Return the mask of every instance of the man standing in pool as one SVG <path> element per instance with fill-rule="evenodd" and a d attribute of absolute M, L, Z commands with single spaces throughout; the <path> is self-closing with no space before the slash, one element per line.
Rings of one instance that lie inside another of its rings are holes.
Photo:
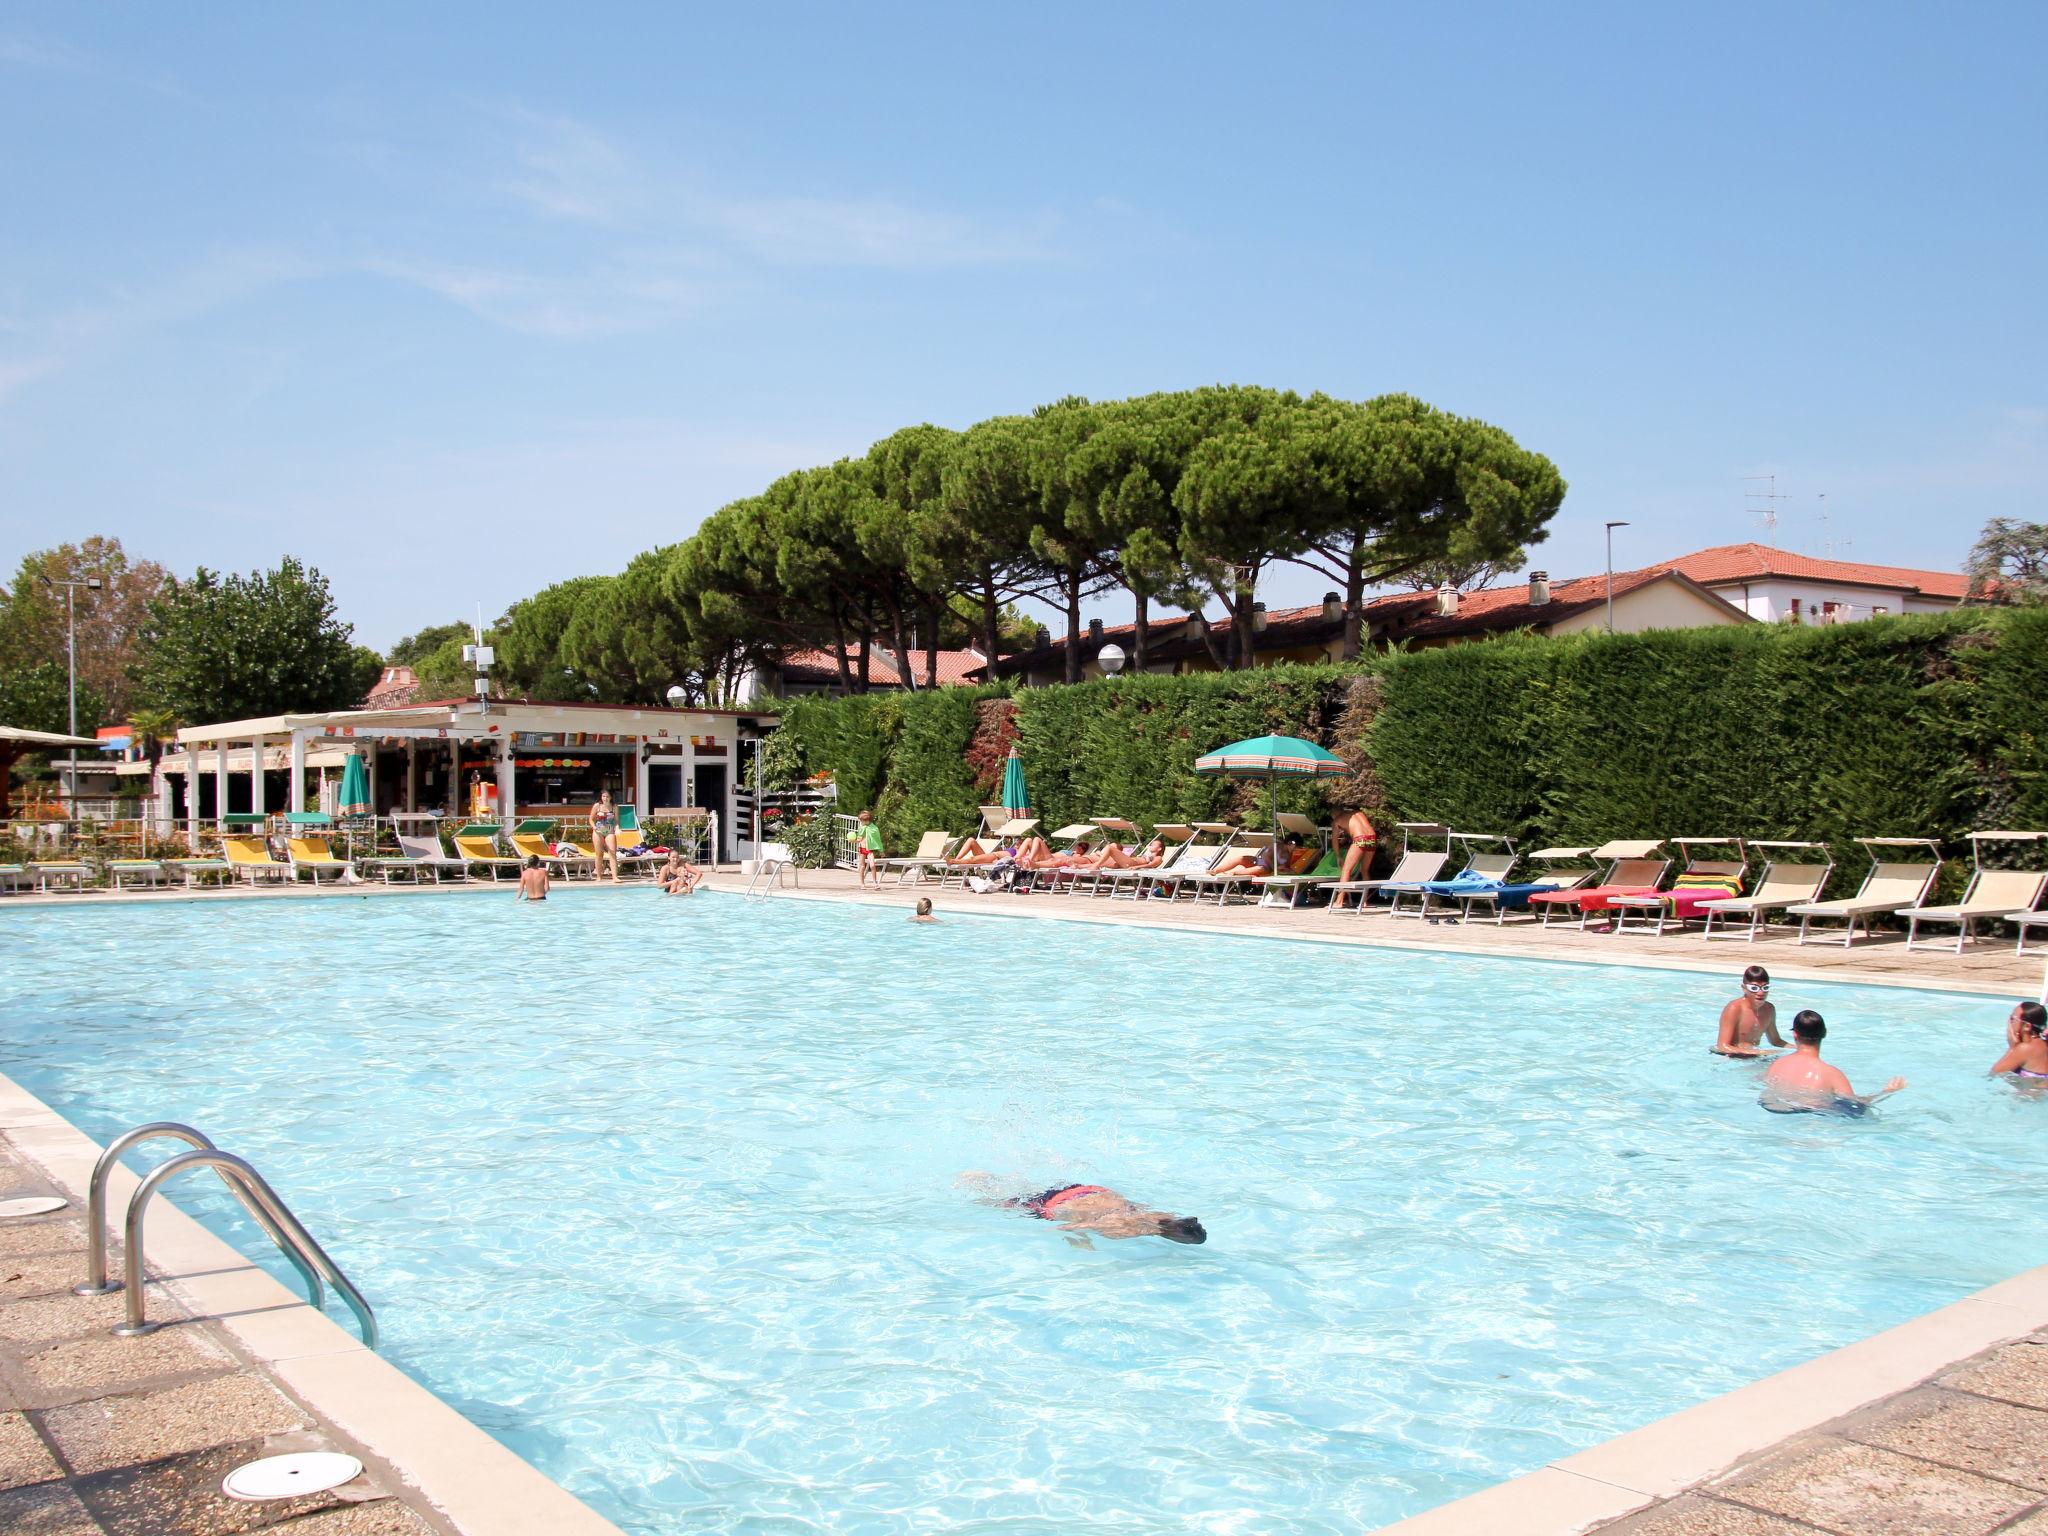
<path fill-rule="evenodd" d="M 519 877 L 517 888 L 517 899 L 524 901 L 543 901 L 547 899 L 550 882 L 549 873 L 537 856 L 530 856 Z"/>
<path fill-rule="evenodd" d="M 1906 1078 L 1894 1077 L 1882 1090 L 1864 1097 L 1856 1094 L 1842 1071 L 1821 1059 L 1820 1046 L 1827 1033 L 1823 1018 L 1814 1010 L 1804 1010 L 1795 1016 L 1792 1028 L 1794 1053 L 1776 1059 L 1767 1072 L 1761 1106 L 1778 1113 L 1816 1112 L 1861 1115 L 1877 1101 L 1906 1087 Z"/>
<path fill-rule="evenodd" d="M 1181 1216 L 1141 1206 L 1107 1187 L 1082 1184 L 1056 1186 L 1028 1196 L 1004 1197 L 996 1193 L 997 1181 L 985 1172 L 971 1171 L 960 1176 L 958 1183 L 981 1192 L 976 1197 L 983 1203 L 1022 1211 L 1036 1218 L 1055 1222 L 1070 1235 L 1095 1234 L 1114 1239 L 1156 1236 L 1184 1244 L 1205 1244 L 1206 1232 L 1198 1218 Z"/>
<path fill-rule="evenodd" d="M 1772 1046 L 1781 1049 L 1787 1044 L 1775 1027 L 1775 1005 L 1769 1001 L 1770 978 L 1764 966 L 1752 964 L 1743 971 L 1740 994 L 1725 1006 L 1720 1017 L 1714 1053 L 1730 1057 L 1753 1058 L 1760 1056 L 1759 1042 L 1766 1037 Z"/>

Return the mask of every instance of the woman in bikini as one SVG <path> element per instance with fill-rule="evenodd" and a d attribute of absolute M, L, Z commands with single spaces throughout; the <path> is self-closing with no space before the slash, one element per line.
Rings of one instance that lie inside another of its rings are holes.
<path fill-rule="evenodd" d="M 612 883 L 619 883 L 617 834 L 618 818 L 609 790 L 602 790 L 590 817 L 593 840 L 593 849 L 597 862 L 596 877 L 602 878 L 609 860 Z"/>
<path fill-rule="evenodd" d="M 2010 1074 L 2023 1079 L 2048 1079 L 2048 1009 L 2039 1003 L 2022 1003 L 2015 1008 L 2008 1022 L 2009 1048 L 1991 1070 L 1992 1075 Z"/>
<path fill-rule="evenodd" d="M 1352 882 L 1356 870 L 1360 879 L 1367 878 L 1378 842 L 1376 830 L 1364 811 L 1354 809 L 1336 820 L 1332 831 L 1338 844 L 1348 843 L 1338 877 L 1340 882 Z M 1332 899 L 1332 910 L 1342 910 L 1344 892 L 1338 891 Z M 1361 905 L 1365 902 L 1366 893 L 1360 891 L 1358 898 Z"/>

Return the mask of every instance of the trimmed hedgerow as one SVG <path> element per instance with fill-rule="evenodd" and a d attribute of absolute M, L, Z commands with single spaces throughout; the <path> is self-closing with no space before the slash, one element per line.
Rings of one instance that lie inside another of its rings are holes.
<path fill-rule="evenodd" d="M 1687 833 L 1828 840 L 1843 865 L 1838 891 L 1864 872 L 1857 835 L 1934 836 L 1961 854 L 1966 831 L 1991 827 L 2048 828 L 2048 610 L 1966 611 L 1807 629 L 1760 625 L 1613 636 L 1511 637 L 1438 650 L 1390 655 L 1356 667 L 1287 667 L 1172 677 L 1144 676 L 1015 691 L 1013 716 L 1035 809 L 1048 827 L 1110 813 L 1147 823 L 1231 816 L 1263 821 L 1263 789 L 1194 775 L 1195 757 L 1229 741 L 1274 731 L 1318 740 L 1357 766 L 1348 779 L 1282 785 L 1281 806 L 1313 814 L 1364 799 L 1379 820 L 1431 820 L 1518 837 L 1525 847 Z M 891 848 L 909 846 L 926 828 L 973 826 L 991 746 L 985 706 L 1002 689 L 793 701 L 783 715 L 810 768 L 835 771 L 845 811 L 876 806 Z"/>

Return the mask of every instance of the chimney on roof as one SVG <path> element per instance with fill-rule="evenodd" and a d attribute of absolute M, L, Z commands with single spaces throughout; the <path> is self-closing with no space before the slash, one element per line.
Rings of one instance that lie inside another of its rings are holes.
<path fill-rule="evenodd" d="M 1460 593 L 1455 587 L 1446 586 L 1438 589 L 1436 593 L 1438 615 L 1446 617 L 1454 617 L 1458 614 Z"/>
<path fill-rule="evenodd" d="M 1103 621 L 1099 618 L 1091 618 L 1088 622 L 1087 638 L 1091 643 L 1100 642 L 1103 637 Z"/>
<path fill-rule="evenodd" d="M 1267 626 L 1267 606 L 1262 602 L 1255 602 L 1252 611 L 1252 626 L 1254 633 L 1263 633 Z"/>
<path fill-rule="evenodd" d="M 1545 606 L 1551 601 L 1548 572 L 1539 570 L 1530 572 L 1528 600 L 1531 606 Z"/>
<path fill-rule="evenodd" d="M 1341 618 L 1343 605 L 1341 596 L 1335 592 L 1326 592 L 1322 600 L 1322 620 L 1327 623 L 1335 623 Z"/>

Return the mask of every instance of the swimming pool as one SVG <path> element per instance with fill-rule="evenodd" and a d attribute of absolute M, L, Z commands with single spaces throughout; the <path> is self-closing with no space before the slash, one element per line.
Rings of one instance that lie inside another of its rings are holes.
<path fill-rule="evenodd" d="M 874 908 L 559 888 L 544 908 L 486 896 L 161 904 L 0 913 L 0 1067 L 100 1139 L 147 1118 L 187 1119 L 256 1161 L 377 1305 L 389 1358 L 630 1531 L 913 1531 L 944 1527 L 1357 1531 L 1455 1497 L 1922 1312 L 2048 1258 L 2048 1184 L 2037 1171 L 2047 1106 L 1987 1078 L 2004 1006 L 1927 992 L 1781 982 L 1778 1003 L 1827 1013 L 1833 1054 L 1861 1088 L 1903 1071 L 1913 1085 L 1862 1124 L 1767 1115 L 1755 1107 L 1757 1068 L 1708 1056 L 1714 1016 L 1747 952 L 1731 944 L 1729 979 L 960 915 L 926 928 Z M 1034 1185 L 1094 1181 L 1204 1220 L 1208 1245 L 1065 1240 L 1048 1225 L 975 1204 L 954 1183 L 969 1168 Z M 259 1253 L 230 1202 L 185 1183 L 179 1202 Z"/>

